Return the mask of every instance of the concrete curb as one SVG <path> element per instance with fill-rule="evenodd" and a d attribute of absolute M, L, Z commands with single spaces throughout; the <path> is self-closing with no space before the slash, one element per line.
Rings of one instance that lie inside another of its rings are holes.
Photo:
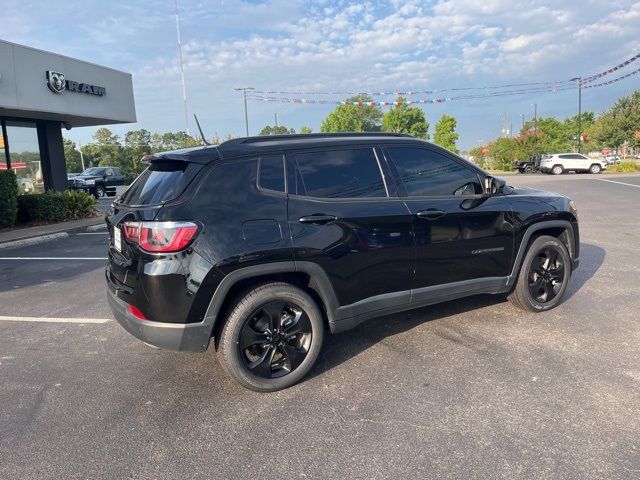
<path fill-rule="evenodd" d="M 97 231 L 106 230 L 107 225 L 105 224 L 107 223 L 103 223 L 101 224 L 88 226 L 85 230 L 89 232 L 93 232 Z"/>
<path fill-rule="evenodd" d="M 2 243 L 0 243 L 0 250 L 28 246 L 42 243 L 53 240 L 58 239 L 64 238 L 70 235 L 66 232 L 58 232 L 60 233 L 55 233 L 28 238 L 11 241 Z"/>

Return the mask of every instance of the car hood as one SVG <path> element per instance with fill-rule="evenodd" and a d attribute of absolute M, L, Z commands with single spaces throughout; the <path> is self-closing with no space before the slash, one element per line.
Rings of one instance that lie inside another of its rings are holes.
<path fill-rule="evenodd" d="M 70 178 L 71 179 L 79 179 L 86 180 L 95 179 L 99 179 L 103 178 L 101 176 L 91 175 L 77 175 Z"/>

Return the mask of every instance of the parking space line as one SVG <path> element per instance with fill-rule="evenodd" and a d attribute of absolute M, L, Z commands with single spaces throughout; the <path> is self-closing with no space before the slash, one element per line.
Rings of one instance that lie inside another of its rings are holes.
<path fill-rule="evenodd" d="M 0 316 L 0 321 L 23 322 L 34 322 L 57 323 L 91 324 L 103 324 L 111 321 L 111 319 L 102 319 L 80 318 L 63 318 L 41 317 L 33 317 L 11 316 Z"/>
<path fill-rule="evenodd" d="M 98 260 L 103 261 L 109 259 L 106 257 L 0 257 L 0 261 L 5 260 L 57 260 L 89 260 L 94 261 Z"/>
<path fill-rule="evenodd" d="M 605 179 L 596 179 L 596 180 L 613 183 L 629 186 L 637 188 L 640 188 L 640 185 L 638 185 L 627 183 L 621 182 Z"/>
<path fill-rule="evenodd" d="M 104 231 L 106 232 L 83 232 L 77 233 L 74 235 L 108 235 L 108 232 Z"/>

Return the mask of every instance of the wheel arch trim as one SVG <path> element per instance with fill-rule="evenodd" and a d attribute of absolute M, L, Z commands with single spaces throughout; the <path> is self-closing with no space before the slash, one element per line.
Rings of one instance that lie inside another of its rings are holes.
<path fill-rule="evenodd" d="M 548 220 L 535 223 L 527 227 L 519 246 L 517 255 L 516 255 L 511 273 L 507 278 L 507 285 L 510 287 L 515 283 L 521 268 L 531 237 L 538 231 L 550 228 L 562 228 L 567 232 L 569 243 L 569 254 L 573 264 L 572 269 L 577 268 L 577 264 L 579 260 L 575 255 L 576 250 L 575 237 L 572 224 L 567 220 Z"/>
<path fill-rule="evenodd" d="M 316 291 L 324 304 L 329 322 L 333 322 L 338 306 L 338 301 L 332 286 L 326 273 L 319 265 L 312 262 L 283 261 L 239 268 L 225 275 L 216 288 L 207 308 L 203 321 L 211 326 L 211 333 L 215 328 L 222 306 L 233 286 L 243 280 L 269 275 L 291 273 L 307 273 L 311 279 L 310 287 Z"/>

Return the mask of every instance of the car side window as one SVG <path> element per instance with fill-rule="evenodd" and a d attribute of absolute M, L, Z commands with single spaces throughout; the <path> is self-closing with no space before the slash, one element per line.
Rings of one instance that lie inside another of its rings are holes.
<path fill-rule="evenodd" d="M 387 150 L 398 172 L 400 179 L 404 186 L 408 196 L 469 196 L 482 194 L 483 190 L 477 174 L 472 170 L 449 158 L 433 150 L 411 147 L 391 147 Z"/>
<path fill-rule="evenodd" d="M 108 176 L 112 176 L 114 175 L 114 171 L 111 169 L 106 169 L 104 175 Z"/>
<path fill-rule="evenodd" d="M 260 157 L 259 166 L 259 186 L 264 189 L 281 192 L 285 192 L 285 184 L 284 163 L 282 155 L 271 155 Z"/>
<path fill-rule="evenodd" d="M 294 183 L 290 188 L 290 192 L 313 197 L 332 198 L 384 197 L 387 193 L 380 169 L 373 148 L 351 148 L 353 149 L 331 150 L 297 153 L 293 155 L 297 167 L 292 179 Z"/>

